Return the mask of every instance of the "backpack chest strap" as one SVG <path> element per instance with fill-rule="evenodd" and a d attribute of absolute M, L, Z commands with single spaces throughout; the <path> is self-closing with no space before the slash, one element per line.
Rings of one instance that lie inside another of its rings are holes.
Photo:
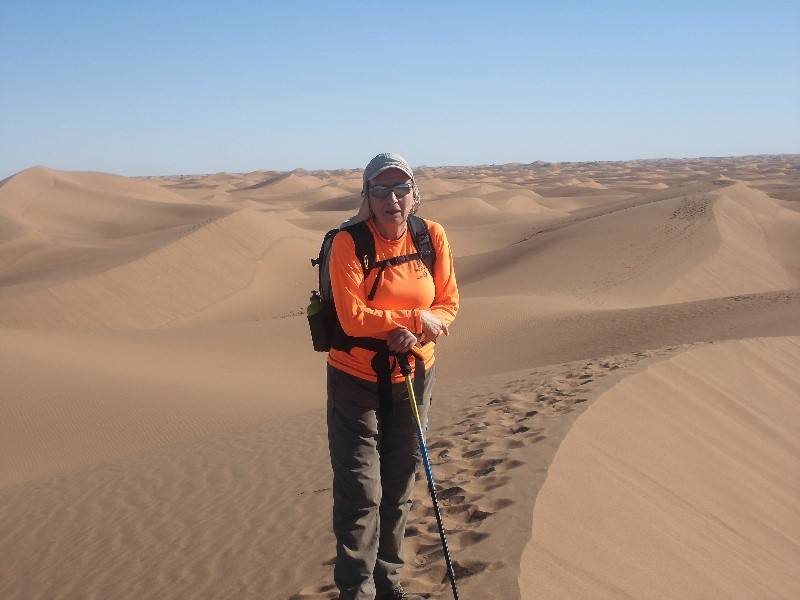
<path fill-rule="evenodd" d="M 374 267 L 377 267 L 382 269 L 388 266 L 397 266 L 403 264 L 412 260 L 420 259 L 421 256 L 419 252 L 416 253 L 393 257 L 374 263 Z"/>
<path fill-rule="evenodd" d="M 408 215 L 408 226 L 417 252 L 412 254 L 389 258 L 382 261 L 375 261 L 376 250 L 374 238 L 365 221 L 358 222 L 345 228 L 353 239 L 355 248 L 355 255 L 361 265 L 365 279 L 373 268 L 379 268 L 378 273 L 368 296 L 368 300 L 373 300 L 382 277 L 383 271 L 387 267 L 400 265 L 411 260 L 421 260 L 425 265 L 432 276 L 436 255 L 428 229 L 424 220 L 414 215 Z"/>
<path fill-rule="evenodd" d="M 369 271 L 373 268 L 377 268 L 379 269 L 369 294 L 368 295 L 368 300 L 373 300 L 375 295 L 384 271 L 388 267 L 398 266 L 413 260 L 421 259 L 421 255 L 418 251 L 417 253 L 393 257 L 380 261 L 378 261 L 371 265 Z"/>

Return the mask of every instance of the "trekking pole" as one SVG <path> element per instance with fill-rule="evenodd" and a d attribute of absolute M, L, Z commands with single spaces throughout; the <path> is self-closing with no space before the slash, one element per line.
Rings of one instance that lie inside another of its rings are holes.
<path fill-rule="evenodd" d="M 434 480 L 423 433 L 411 377 L 411 369 L 408 358 L 408 353 L 397 354 L 401 371 L 405 378 L 409 398 L 414 416 L 418 440 L 433 506 L 438 529 L 440 536 L 449 579 L 451 584 L 454 600 L 459 600 L 454 571 L 448 548 L 444 527 L 436 493 Z"/>

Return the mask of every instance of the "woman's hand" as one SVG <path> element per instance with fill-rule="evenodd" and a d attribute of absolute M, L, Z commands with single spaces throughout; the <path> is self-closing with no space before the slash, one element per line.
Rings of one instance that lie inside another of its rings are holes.
<path fill-rule="evenodd" d="M 393 352 L 399 353 L 403 353 L 407 352 L 417 343 L 417 339 L 415 335 L 407 329 L 402 327 L 396 329 L 389 333 L 387 340 L 388 349 Z"/>
<path fill-rule="evenodd" d="M 440 334 L 449 335 L 449 331 L 447 325 L 438 317 L 430 311 L 426 310 L 420 310 L 420 317 L 422 325 L 422 335 L 420 339 L 420 343 L 426 343 L 432 341 L 436 341 Z"/>

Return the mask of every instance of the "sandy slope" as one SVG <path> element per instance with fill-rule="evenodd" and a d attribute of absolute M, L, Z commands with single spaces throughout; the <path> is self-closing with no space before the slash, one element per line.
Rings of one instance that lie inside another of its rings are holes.
<path fill-rule="evenodd" d="M 185 228 L 181 236 L 145 255 L 118 266 L 29 293 L 17 294 L 0 298 L 0 323 L 10 327 L 99 328 L 147 329 L 165 325 L 177 319 L 194 314 L 248 287 L 263 262 L 268 262 L 266 269 L 280 272 L 284 259 L 299 265 L 318 243 L 306 232 L 268 214 L 244 209 L 220 218 Z M 268 300 L 285 311 L 293 306 L 299 290 L 309 287 L 310 277 L 285 273 L 282 284 Z M 270 254 L 280 256 L 280 260 L 269 260 Z"/>
<path fill-rule="evenodd" d="M 800 510 L 798 506 L 800 459 L 800 337 L 742 340 L 685 352 L 627 378 L 599 398 L 569 432 L 559 448 L 537 502 L 533 518 L 533 538 L 524 551 L 520 579 L 523 598 L 793 598 L 800 595 Z"/>
<path fill-rule="evenodd" d="M 258 423 L 279 416 L 307 411 L 320 402 L 317 390 L 324 385 L 322 357 L 313 357 L 300 384 L 296 372 L 280 368 L 287 353 L 300 354 L 306 350 L 306 326 L 298 319 L 272 318 L 256 323 L 236 323 L 179 330 L 91 332 L 23 330 L 0 330 L 0 378 L 3 382 L 3 418 L 0 431 L 4 451 L 0 457 L 0 487 L 136 453 L 153 447 Z"/>
<path fill-rule="evenodd" d="M 8 290 L 13 286 L 40 287 L 125 263 L 175 239 L 186 227 L 209 221 L 229 213 L 225 207 L 191 203 L 184 198 L 153 183 L 100 173 L 65 173 L 38 167 L 21 172 L 0 185 L 0 283 Z"/>
<path fill-rule="evenodd" d="M 647 197 L 637 204 L 626 202 L 599 210 L 579 211 L 572 216 L 544 227 L 519 243 L 461 261 L 461 286 L 472 295 L 522 294 L 536 296 L 568 296 L 596 306 L 620 308 L 699 300 L 735 294 L 797 287 L 799 282 L 796 267 L 800 222 L 796 214 L 765 195 L 740 184 L 720 189 L 704 186 L 686 192 L 682 189 L 656 195 L 654 201 Z"/>
<path fill-rule="evenodd" d="M 329 477 L 324 432 L 323 357 L 310 352 L 303 310 L 317 273 L 308 265 L 324 232 L 350 215 L 359 202 L 360 173 L 353 170 L 228 173 L 135 179 L 96 173 L 65 173 L 37 167 L 0 183 L 0 555 L 0 597 L 224 598 L 332 598 Z M 570 426 L 587 407 L 602 415 L 606 401 L 592 402 L 610 386 L 647 365 L 705 343 L 754 337 L 800 335 L 799 160 L 796 156 L 423 168 L 418 171 L 424 199 L 421 215 L 443 222 L 454 249 L 463 307 L 451 337 L 441 342 L 431 444 L 462 585 L 468 597 L 518 599 L 521 558 L 529 541 L 537 494 Z M 442 567 L 423 486 L 419 486 L 407 545 L 411 587 L 446 598 Z M 751 560 L 752 581 L 774 580 L 777 591 L 794 581 Z M 729 362 L 761 364 L 748 344 L 730 346 Z M 687 389 L 687 402 L 710 401 L 725 386 L 715 379 L 704 393 Z M 798 360 L 773 358 L 777 378 L 792 372 Z M 777 537 L 759 538 L 765 552 L 784 552 Z M 665 519 L 682 514 L 663 491 Z M 740 432 L 743 445 L 761 417 L 752 416 Z M 694 470 L 698 454 L 680 454 L 680 467 Z M 706 548 L 713 560 L 725 562 L 720 545 Z M 654 454 L 641 468 L 664 466 Z M 524 559 L 525 578 L 539 563 Z"/>

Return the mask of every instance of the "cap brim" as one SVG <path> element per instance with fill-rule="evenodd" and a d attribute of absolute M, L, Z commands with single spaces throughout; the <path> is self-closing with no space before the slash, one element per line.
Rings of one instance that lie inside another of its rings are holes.
<path fill-rule="evenodd" d="M 383 172 L 391 169 L 395 169 L 400 171 L 404 173 L 413 180 L 413 173 L 409 172 L 408 168 L 397 164 L 391 164 L 380 167 L 375 173 L 369 175 L 366 181 L 371 181 Z"/>

